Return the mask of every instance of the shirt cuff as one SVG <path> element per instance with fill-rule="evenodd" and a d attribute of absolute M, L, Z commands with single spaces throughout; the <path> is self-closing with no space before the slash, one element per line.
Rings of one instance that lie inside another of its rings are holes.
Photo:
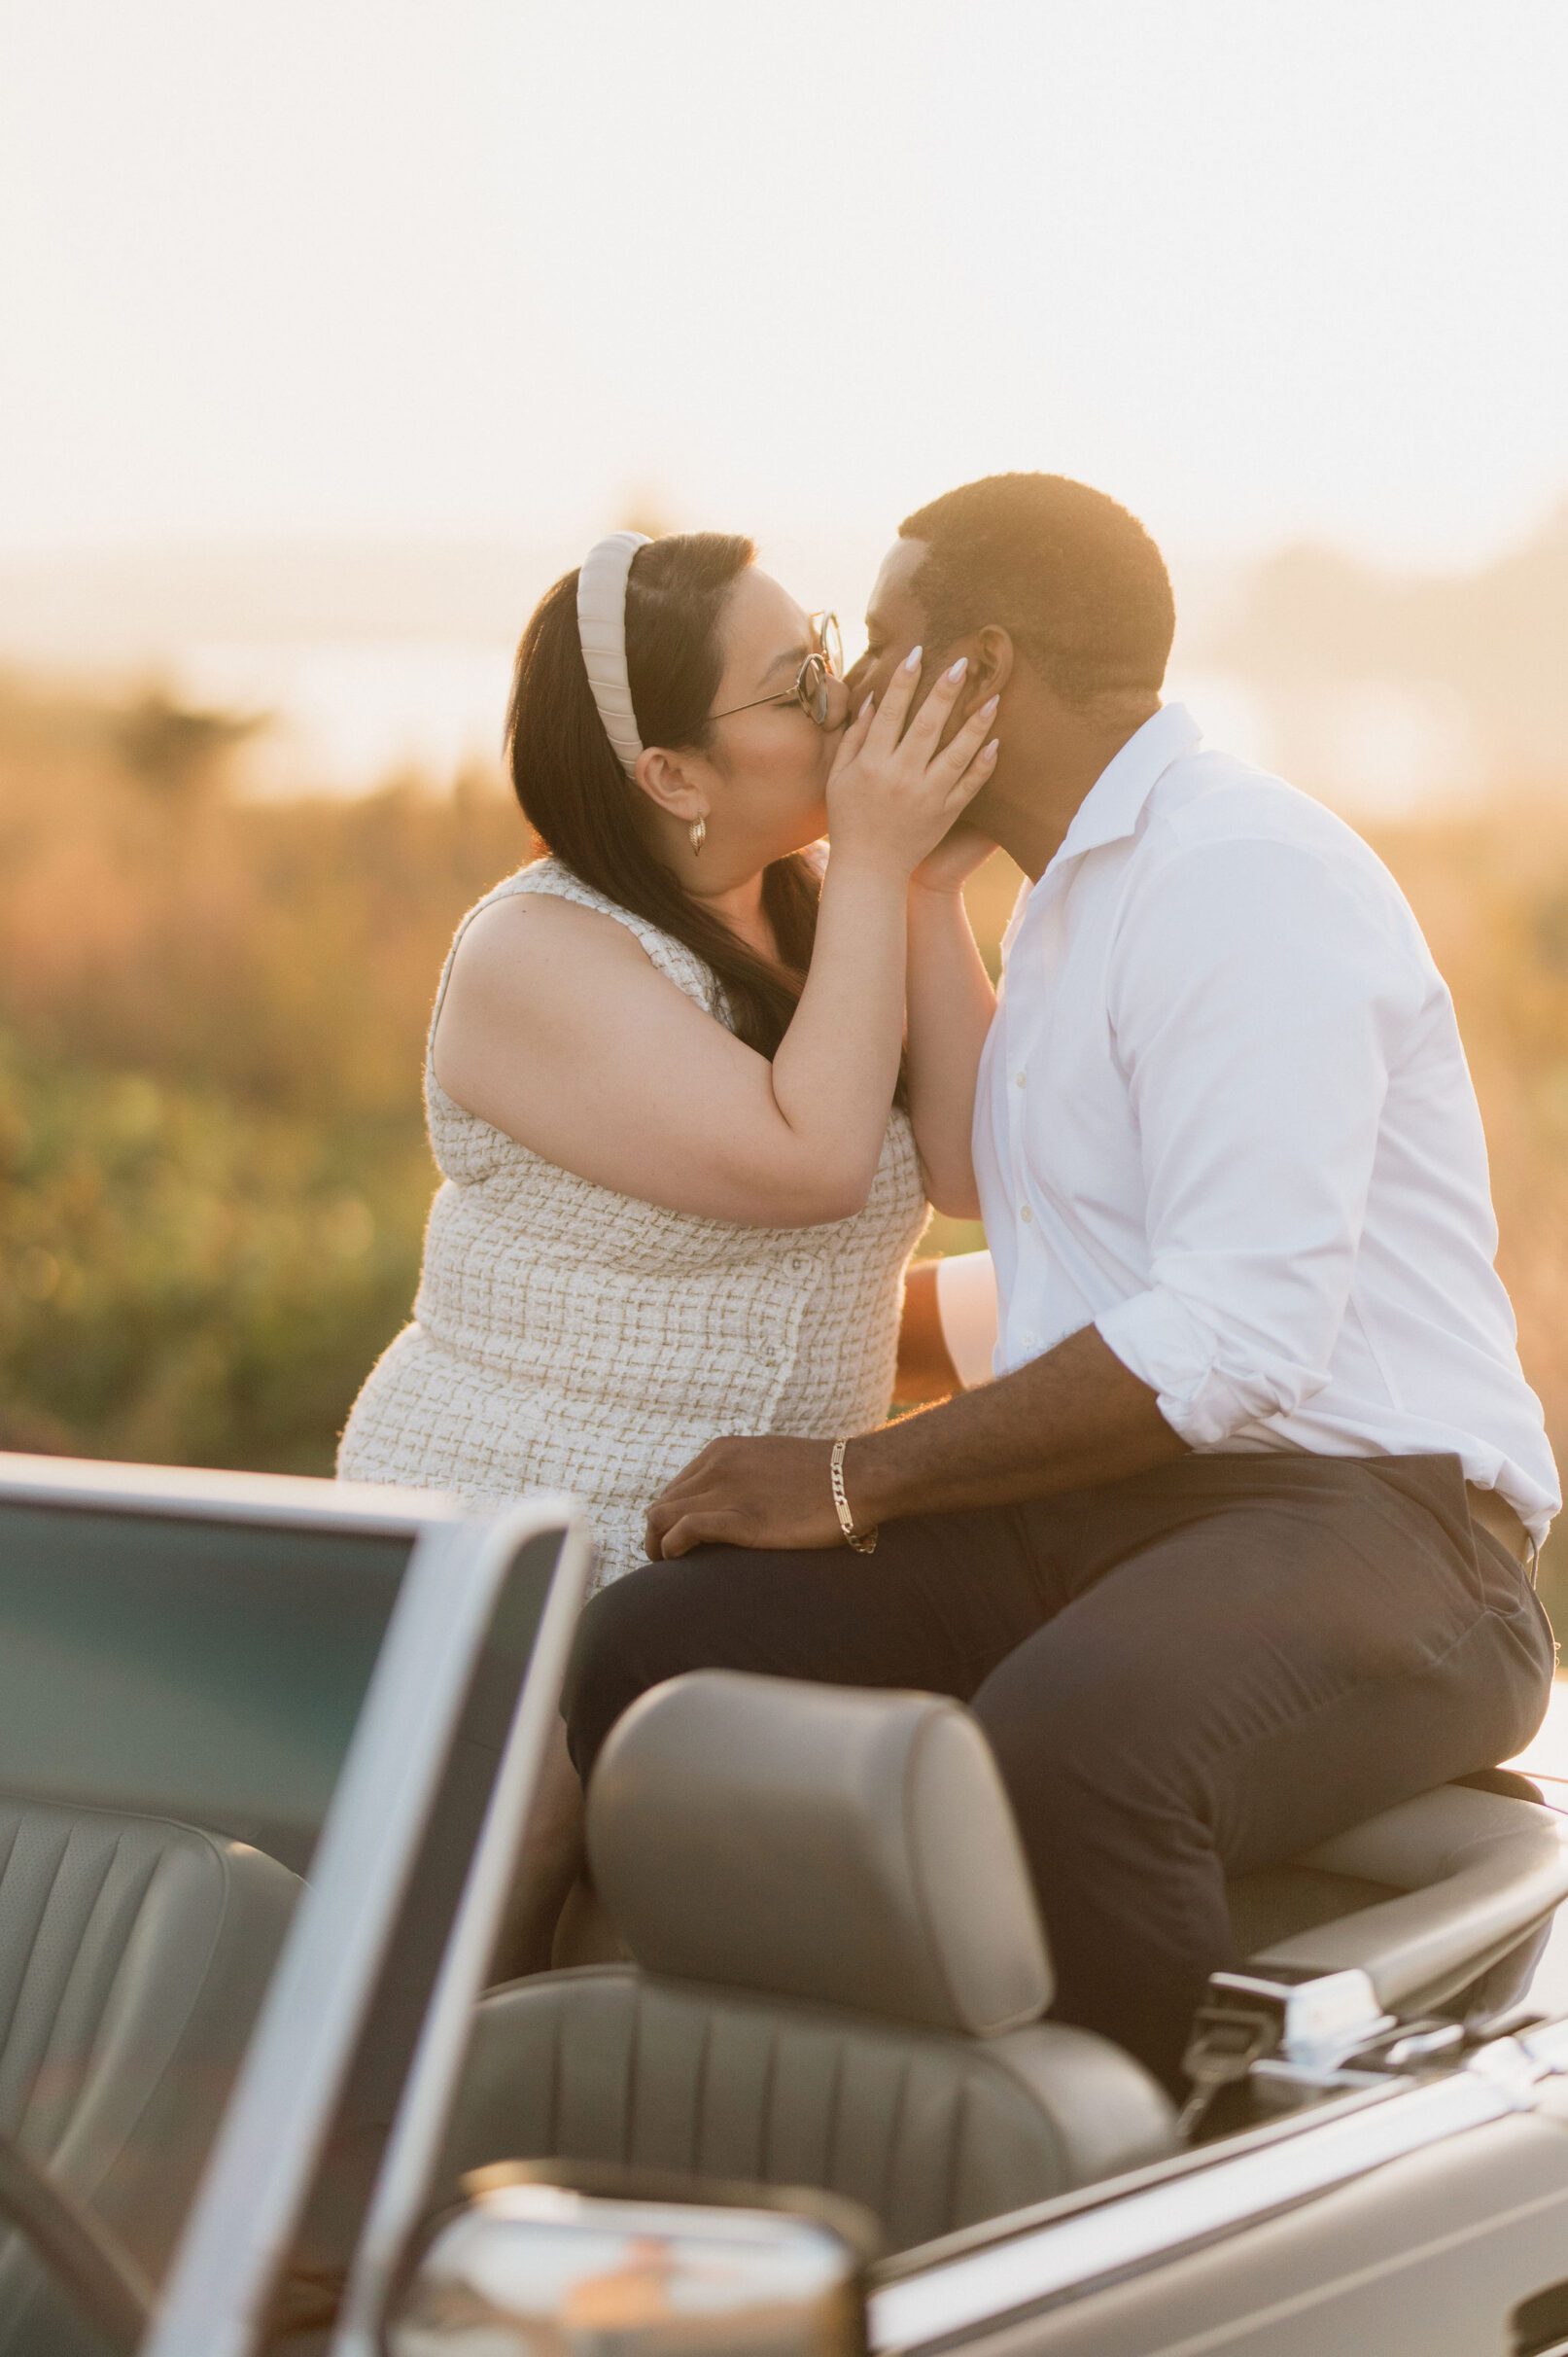
<path fill-rule="evenodd" d="M 998 1304 L 993 1264 L 988 1251 L 948 1256 L 938 1261 L 935 1283 L 937 1314 L 949 1356 L 964 1390 L 977 1388 L 992 1380 L 998 1333 Z"/>
<path fill-rule="evenodd" d="M 1155 1391 L 1160 1413 L 1175 1433 L 1193 1449 L 1213 1447 L 1278 1404 L 1266 1397 L 1253 1397 L 1217 1365 L 1218 1340 L 1211 1330 L 1170 1292 L 1157 1286 L 1117 1305 L 1094 1321 L 1101 1338 L 1132 1374 Z"/>

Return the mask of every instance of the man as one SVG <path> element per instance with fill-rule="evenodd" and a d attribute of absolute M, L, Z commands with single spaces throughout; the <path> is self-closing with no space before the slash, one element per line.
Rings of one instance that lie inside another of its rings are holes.
<path fill-rule="evenodd" d="M 1110 2034 L 1175 2087 L 1192 2011 L 1230 1953 L 1224 1877 L 1284 1858 L 1415 1792 L 1511 1755 L 1542 1719 L 1554 1653 L 1532 1585 L 1534 1551 L 1560 1497 L 1499 1279 L 1483 1139 L 1448 997 L 1408 905 L 1373 852 L 1317 803 L 1201 744 L 1190 716 L 1159 701 L 1174 617 L 1164 563 L 1137 522 L 1104 496 L 1058 476 L 1009 475 L 965 486 L 909 517 L 878 579 L 856 700 L 922 644 L 928 671 L 968 656 L 962 713 L 999 691 L 997 770 L 969 814 L 1026 871 L 975 1102 L 974 1164 L 1000 1299 L 995 1381 L 850 1442 L 833 1488 L 832 1438 L 718 1441 L 677 1479 L 649 1515 L 650 1564 L 589 1606 L 568 1713 L 574 1758 L 585 1775 L 613 1718 L 645 1687 L 688 1668 L 717 1665 L 836 1682 L 940 1689 L 968 1701 L 998 1756 L 1057 1958 L 1059 2016 Z"/>

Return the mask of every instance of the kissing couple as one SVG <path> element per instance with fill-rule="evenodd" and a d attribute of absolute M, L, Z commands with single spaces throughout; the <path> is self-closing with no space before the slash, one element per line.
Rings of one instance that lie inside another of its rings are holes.
<path fill-rule="evenodd" d="M 1175 608 L 1159 549 L 1121 505 L 1062 475 L 1015 474 L 967 484 L 909 516 L 880 569 L 863 656 L 844 678 L 833 617 L 807 615 L 735 536 L 614 534 L 546 594 L 522 636 L 506 729 L 514 787 L 544 851 L 465 918 L 439 986 L 425 1073 L 431 1141 L 440 1172 L 413 1319 L 366 1379 L 341 1442 L 342 1475 L 446 1489 L 483 1509 L 540 1487 L 575 1492 L 595 1523 L 602 1586 L 585 1610 L 566 1704 L 569 1760 L 585 1779 L 615 1718 L 648 1686 L 701 1666 L 951 1695 L 969 1706 L 996 1754 L 1052 1940 L 1059 2018 L 1108 2034 L 1175 2091 L 1192 2012 L 1232 1952 L 1225 1878 L 1290 1857 L 1412 1794 L 1510 1757 L 1543 1719 L 1554 1660 L 1533 1566 L 1560 1490 L 1500 1278 L 1483 1135 L 1448 993 L 1394 879 L 1358 836 L 1315 801 L 1203 743 L 1188 712 L 1161 701 Z M 929 1207 L 984 1221 L 994 1277 L 993 1354 L 978 1371 L 931 1268 L 908 1269 Z M 960 888 L 994 844 L 1025 873 L 996 995 L 975 944 Z M 560 1800 L 555 1856 L 569 1871 L 571 1809 Z"/>

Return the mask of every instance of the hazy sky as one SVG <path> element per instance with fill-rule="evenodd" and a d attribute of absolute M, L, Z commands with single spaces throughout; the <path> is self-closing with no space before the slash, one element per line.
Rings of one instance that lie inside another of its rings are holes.
<path fill-rule="evenodd" d="M 1568 488 L 1568 5 L 1551 0 L 990 0 L 785 7 L 777 0 L 0 0 L 0 551 L 262 534 L 513 536 L 576 543 L 647 486 L 674 519 L 858 541 L 949 482 L 1010 464 L 1075 472 L 1124 496 L 1174 546 L 1228 555 L 1306 531 L 1395 563 L 1464 564 L 1520 534 Z"/>

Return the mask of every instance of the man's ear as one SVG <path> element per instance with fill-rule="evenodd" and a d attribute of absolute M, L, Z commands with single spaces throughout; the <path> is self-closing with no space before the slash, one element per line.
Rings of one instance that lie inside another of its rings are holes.
<path fill-rule="evenodd" d="M 645 748 L 637 758 L 632 780 L 656 807 L 686 824 L 709 815 L 710 797 L 679 756 L 659 747 Z"/>
<path fill-rule="evenodd" d="M 965 683 L 965 703 L 972 709 L 1005 689 L 1013 674 L 1015 659 L 1014 643 L 1009 632 L 1001 625 L 987 625 L 973 635 L 969 654 L 970 668 Z"/>
<path fill-rule="evenodd" d="M 967 656 L 969 666 L 961 693 L 947 722 L 943 742 L 951 740 L 984 702 L 1003 691 L 1014 672 L 1015 652 L 1011 636 L 1001 625 L 989 625 L 957 643 Z"/>

